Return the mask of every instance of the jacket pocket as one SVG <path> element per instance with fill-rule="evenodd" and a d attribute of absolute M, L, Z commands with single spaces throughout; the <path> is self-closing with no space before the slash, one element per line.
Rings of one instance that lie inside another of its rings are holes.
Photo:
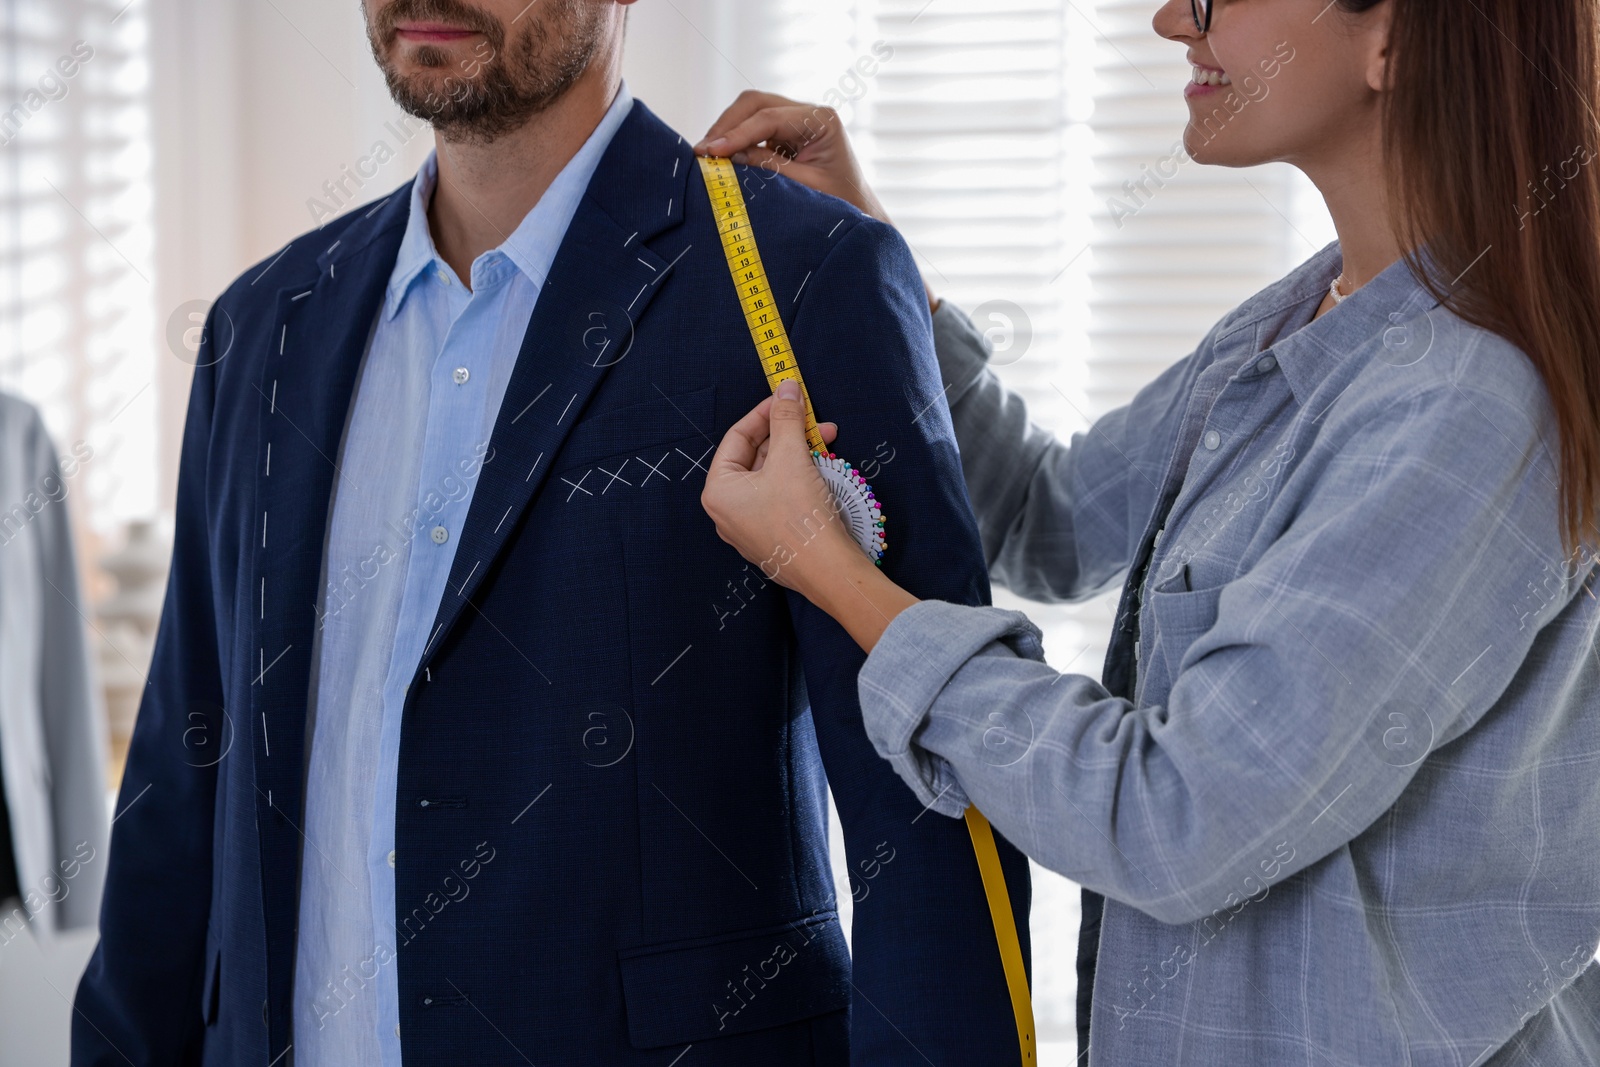
<path fill-rule="evenodd" d="M 714 432 L 715 385 L 670 396 L 662 395 L 652 399 L 585 416 L 572 430 L 554 461 L 553 472 L 559 474 L 627 456 L 661 445 L 687 440 L 701 440 Z M 713 445 L 718 438 L 712 435 L 710 440 Z"/>
<path fill-rule="evenodd" d="M 792 1023 L 843 1008 L 849 1004 L 850 958 L 836 912 L 828 911 L 774 926 L 713 937 L 624 949 L 619 955 L 630 1040 L 634 1047 L 644 1049 L 695 1042 Z"/>

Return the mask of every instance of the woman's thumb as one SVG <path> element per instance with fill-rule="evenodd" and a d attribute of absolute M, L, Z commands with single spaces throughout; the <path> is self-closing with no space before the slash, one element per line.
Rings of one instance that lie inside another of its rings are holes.
<path fill-rule="evenodd" d="M 805 433 L 805 405 L 799 383 L 795 379 L 789 378 L 780 382 L 775 392 L 775 397 L 771 410 L 771 436 L 775 442 L 783 440 L 786 448 L 793 439 L 804 443 Z"/>

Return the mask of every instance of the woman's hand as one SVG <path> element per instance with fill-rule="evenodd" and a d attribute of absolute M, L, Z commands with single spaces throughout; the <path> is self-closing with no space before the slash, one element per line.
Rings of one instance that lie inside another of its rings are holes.
<path fill-rule="evenodd" d="M 695 150 L 698 155 L 731 157 L 735 163 L 755 165 L 782 174 L 816 190 L 844 200 L 870 216 L 892 226 L 888 214 L 867 183 L 836 111 L 828 107 L 798 102 L 775 94 L 747 90 L 719 117 Z M 937 309 L 939 301 L 924 281 L 931 311 Z"/>
<path fill-rule="evenodd" d="M 814 464 L 805 437 L 805 411 L 798 384 L 791 380 L 780 383 L 776 396 L 766 398 L 729 430 L 711 461 L 701 503 L 716 524 L 718 535 L 761 569 L 766 578 L 810 597 L 816 586 L 806 578 L 836 568 L 852 554 L 865 558 L 840 519 L 831 493 Z M 837 431 L 833 424 L 820 424 L 825 443 L 833 441 Z"/>
<path fill-rule="evenodd" d="M 865 555 L 839 516 L 832 494 L 813 463 L 805 436 L 805 410 L 797 382 L 782 381 L 775 396 L 765 399 L 729 430 L 713 458 L 702 496 L 702 505 L 715 522 L 719 536 L 760 568 L 764 577 L 800 593 L 832 617 L 869 653 L 895 616 L 918 601 L 886 577 Z M 818 424 L 825 442 L 831 443 L 837 433 L 834 424 Z"/>
<path fill-rule="evenodd" d="M 743 92 L 719 118 L 695 148 L 696 154 L 731 157 L 735 163 L 755 165 L 785 175 L 812 188 L 847 201 L 874 218 L 889 224 L 887 213 L 866 182 L 837 113 L 833 108 L 803 103 L 774 94 L 751 91 Z"/>

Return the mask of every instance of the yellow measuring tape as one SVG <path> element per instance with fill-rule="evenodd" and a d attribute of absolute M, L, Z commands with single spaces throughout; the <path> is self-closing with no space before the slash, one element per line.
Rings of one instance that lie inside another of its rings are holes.
<path fill-rule="evenodd" d="M 791 379 L 799 383 L 805 404 L 807 442 L 813 450 L 827 452 L 816 421 L 813 406 L 793 354 L 792 348 L 767 280 L 733 164 L 729 159 L 701 157 L 699 163 L 717 220 L 721 241 L 746 319 L 770 388 L 775 391 L 781 381 Z"/>
<path fill-rule="evenodd" d="M 1034 1025 L 1030 992 L 1009 896 L 990 824 L 976 807 L 969 805 L 965 813 L 965 820 L 973 845 L 989 906 L 1013 1010 L 1022 1063 L 1030 1067 L 1036 1063 Z"/>
<path fill-rule="evenodd" d="M 733 163 L 726 159 L 701 157 L 699 162 L 717 222 L 728 266 L 769 385 L 774 390 L 785 378 L 797 381 L 805 403 L 807 444 L 816 452 L 826 453 L 810 399 L 764 270 Z M 990 824 L 975 807 L 968 806 L 965 817 L 985 892 L 1014 1014 L 1022 1065 L 1036 1066 L 1034 1025 L 1031 1000 L 1013 912 Z"/>

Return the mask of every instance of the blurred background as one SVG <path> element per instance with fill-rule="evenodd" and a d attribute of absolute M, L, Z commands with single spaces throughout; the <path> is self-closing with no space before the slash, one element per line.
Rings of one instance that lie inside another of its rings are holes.
<path fill-rule="evenodd" d="M 62 498 L 73 520 L 85 618 L 106 710 L 108 800 L 117 783 L 163 593 L 179 442 L 194 353 L 208 303 L 240 272 L 302 232 L 406 181 L 431 145 L 431 134 L 401 123 L 367 50 L 358 0 L 0 0 L 0 388 L 37 405 L 59 453 L 85 456 Z M 1316 193 L 1289 167 L 1208 172 L 1182 155 L 1184 48 L 1157 38 L 1149 25 L 1157 0 L 641 0 L 631 11 L 626 72 L 633 93 L 693 140 L 741 89 L 758 88 L 840 105 L 872 181 L 938 292 L 966 309 L 995 342 L 998 373 L 1029 400 L 1034 420 L 1063 436 L 1082 430 L 1192 348 L 1220 315 L 1334 238 Z M 0 942 L 0 1067 L 64 1064 L 73 990 L 95 941 L 92 931 L 41 940 L 29 932 Z M 1071 1064 L 1078 887 L 1037 867 L 1032 918 L 1036 1009 L 1045 1067 Z M 1056 667 L 1099 676 L 1116 595 L 1069 607 L 1029 606 Z"/>

